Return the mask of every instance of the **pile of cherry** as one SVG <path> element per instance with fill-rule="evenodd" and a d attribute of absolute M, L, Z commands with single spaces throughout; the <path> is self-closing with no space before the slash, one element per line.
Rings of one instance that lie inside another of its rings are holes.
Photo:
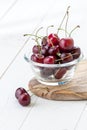
<path fill-rule="evenodd" d="M 49 68 L 49 64 L 53 65 L 54 64 L 64 64 L 72 61 L 79 58 L 81 54 L 81 48 L 74 45 L 74 40 L 71 36 L 72 32 L 77 28 L 80 26 L 77 26 L 68 33 L 67 29 L 67 25 L 69 13 L 68 11 L 70 7 L 71 6 L 69 6 L 66 11 L 66 12 L 58 29 L 57 33 L 50 33 L 49 35 L 43 36 L 38 36 L 37 34 L 38 32 L 41 28 L 37 31 L 35 35 L 29 34 L 25 34 L 24 36 L 30 35 L 35 37 L 35 40 L 37 44 L 33 46 L 32 51 L 31 60 L 34 62 L 44 64 L 48 64 L 48 65 L 47 69 L 46 67 L 38 68 L 40 69 L 40 73 L 42 78 L 47 78 L 52 75 L 52 78 L 54 75 L 54 78 L 59 80 L 60 79 L 66 74 L 67 70 L 73 69 L 72 68 L 71 66 L 70 68 L 68 67 L 54 68 Z M 15 97 L 19 100 L 18 101 L 22 106 L 26 106 L 30 104 L 31 98 L 28 92 L 23 88 L 18 88 L 15 93 Z M 65 31 L 65 37 L 61 38 L 59 36 L 59 30 L 61 30 Z M 65 29 L 62 29 L 61 27 L 65 18 L 66 18 L 66 22 Z M 41 40 L 40 45 L 39 43 L 39 39 Z M 48 34 L 47 32 L 46 34 Z"/>
<path fill-rule="evenodd" d="M 79 57 L 81 53 L 81 51 L 79 47 L 75 47 L 74 45 L 74 41 L 71 37 L 63 38 L 60 39 L 57 34 L 52 34 L 54 33 L 50 34 L 47 36 L 43 37 L 41 44 L 42 45 L 34 45 L 32 49 L 33 54 L 31 56 L 31 60 L 38 63 L 47 64 L 62 64 L 70 62 L 78 58 L 79 58 Z M 41 76 L 47 77 L 48 76 L 52 74 L 52 69 L 49 69 L 44 67 L 44 69 L 41 69 Z M 59 70 L 57 75 L 56 71 L 55 74 L 53 71 L 55 78 L 59 79 L 62 78 L 63 74 L 61 76 L 60 74 L 61 72 L 59 74 Z M 64 75 L 66 71 L 65 67 L 64 69 L 63 67 L 62 70 L 60 68 L 60 72 L 61 71 L 63 71 Z"/>

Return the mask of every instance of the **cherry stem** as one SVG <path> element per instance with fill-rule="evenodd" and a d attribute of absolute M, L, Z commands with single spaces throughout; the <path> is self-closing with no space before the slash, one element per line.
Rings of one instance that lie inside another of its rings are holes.
<path fill-rule="evenodd" d="M 24 34 L 24 36 L 33 36 L 38 38 L 41 39 L 44 37 L 42 36 L 37 36 L 33 34 Z"/>
<path fill-rule="evenodd" d="M 71 6 L 68 6 L 65 14 L 61 22 L 57 31 L 57 35 L 59 33 L 59 29 L 60 29 L 63 23 L 68 11 L 70 7 Z"/>
<path fill-rule="evenodd" d="M 66 34 L 67 30 L 67 26 L 69 17 L 69 11 L 67 9 L 66 15 L 67 13 L 67 17 L 65 27 L 65 37 L 67 37 L 67 32 Z"/>
<path fill-rule="evenodd" d="M 65 33 L 69 35 L 69 33 L 67 32 L 68 31 L 62 28 L 59 28 L 59 30 L 61 30 L 65 32 Z"/>
<path fill-rule="evenodd" d="M 36 41 L 39 46 L 39 43 L 37 35 L 38 33 L 43 27 L 40 27 L 36 32 L 35 37 L 36 35 Z"/>
<path fill-rule="evenodd" d="M 78 25 L 73 29 L 72 29 L 70 33 L 69 32 L 69 37 L 71 37 L 72 32 L 76 29 L 81 27 Z"/>
<path fill-rule="evenodd" d="M 48 30 L 50 27 L 54 27 L 54 25 L 51 25 L 47 27 L 46 32 L 46 36 L 48 36 Z"/>

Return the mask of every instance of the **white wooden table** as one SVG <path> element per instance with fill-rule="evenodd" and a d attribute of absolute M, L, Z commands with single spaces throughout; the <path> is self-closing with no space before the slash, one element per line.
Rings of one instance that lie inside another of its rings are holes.
<path fill-rule="evenodd" d="M 4 1 L 0 1 L 0 130 L 87 130 L 87 101 L 52 101 L 44 99 L 35 96 L 32 96 L 32 100 L 30 105 L 27 107 L 23 107 L 19 104 L 18 103 L 15 97 L 15 90 L 19 87 L 23 87 L 28 90 L 28 84 L 29 80 L 33 77 L 33 74 L 30 67 L 28 63 L 26 63 L 23 57 L 25 52 L 30 49 L 33 44 L 33 41 L 27 37 L 23 37 L 23 34 L 27 33 L 31 33 L 35 31 L 38 27 L 44 26 L 45 27 L 52 24 L 60 25 L 59 24 L 62 18 L 67 6 L 70 5 L 71 7 L 70 11 L 70 15 L 69 26 L 72 27 L 78 24 L 82 27 L 74 33 L 73 34 L 73 38 L 74 36 L 75 40 L 82 49 L 85 58 L 87 58 L 87 37 L 86 39 L 87 32 L 86 34 L 87 28 L 87 20 L 86 15 L 87 9 L 85 0 L 81 1 L 73 0 L 72 2 L 69 0 L 46 0 L 42 1 L 38 0 L 3 0 Z"/>

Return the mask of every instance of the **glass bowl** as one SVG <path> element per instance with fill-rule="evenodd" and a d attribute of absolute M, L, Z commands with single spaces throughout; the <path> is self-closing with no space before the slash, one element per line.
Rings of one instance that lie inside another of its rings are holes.
<path fill-rule="evenodd" d="M 24 55 L 25 60 L 30 63 L 32 69 L 36 79 L 41 83 L 46 85 L 50 85 L 54 86 L 63 85 L 67 83 L 72 80 L 76 69 L 77 65 L 81 60 L 83 57 L 82 53 L 79 58 L 67 63 L 59 64 L 45 64 L 39 63 L 32 61 L 29 57 L 31 56 L 27 55 Z"/>

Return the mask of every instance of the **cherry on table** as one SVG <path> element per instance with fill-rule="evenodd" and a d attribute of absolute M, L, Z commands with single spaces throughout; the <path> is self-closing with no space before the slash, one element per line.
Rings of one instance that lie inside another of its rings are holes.
<path fill-rule="evenodd" d="M 30 104 L 31 100 L 31 98 L 29 94 L 28 93 L 24 93 L 20 95 L 18 99 L 18 101 L 22 106 L 26 106 Z"/>
<path fill-rule="evenodd" d="M 15 92 L 15 97 L 18 99 L 20 95 L 27 92 L 24 88 L 20 87 L 21 88 L 17 88 Z"/>

